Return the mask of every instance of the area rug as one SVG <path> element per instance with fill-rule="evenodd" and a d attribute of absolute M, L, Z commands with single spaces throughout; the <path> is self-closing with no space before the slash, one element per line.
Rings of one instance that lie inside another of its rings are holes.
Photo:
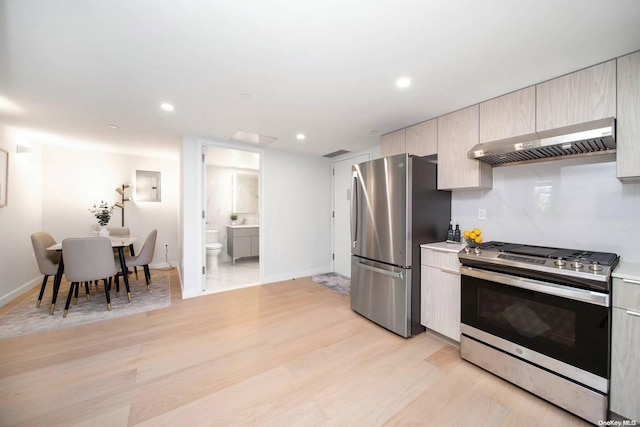
<path fill-rule="evenodd" d="M 151 270 L 151 291 L 147 291 L 143 272 L 139 270 L 139 279 L 135 279 L 135 275 L 131 275 L 129 280 L 132 297 L 132 301 L 128 302 L 124 283 L 120 279 L 120 297 L 116 298 L 114 284 L 110 293 L 112 308 L 111 312 L 107 310 L 106 299 L 102 282 L 96 287 L 91 284 L 90 293 L 90 302 L 86 299 L 84 286 L 80 287 L 77 305 L 71 304 L 66 318 L 62 318 L 70 283 L 63 281 L 57 300 L 54 315 L 49 314 L 52 295 L 52 278 L 50 278 L 40 307 L 36 308 L 37 299 L 40 286 L 26 299 L 0 317 L 0 339 L 64 328 L 151 311 L 171 306 L 170 280 L 170 272 L 166 270 Z"/>
<path fill-rule="evenodd" d="M 343 296 L 350 296 L 350 278 L 344 276 L 337 273 L 332 272 L 324 274 L 312 276 L 311 280 Z"/>

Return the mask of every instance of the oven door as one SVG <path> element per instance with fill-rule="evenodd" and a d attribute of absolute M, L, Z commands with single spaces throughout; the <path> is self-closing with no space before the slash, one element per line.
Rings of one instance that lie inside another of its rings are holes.
<path fill-rule="evenodd" d="M 480 341 L 492 341 L 495 336 L 494 342 L 485 342 L 510 353 L 504 346 L 505 342 L 517 344 L 513 355 L 537 364 L 576 380 L 575 367 L 606 380 L 593 382 L 589 380 L 583 382 L 606 393 L 609 375 L 610 295 L 469 267 L 462 266 L 461 270 L 461 321 L 464 333 Z M 529 354 L 542 356 L 529 359 Z M 564 362 L 559 364 L 549 358 Z M 534 351 L 529 352 L 517 346 Z"/>

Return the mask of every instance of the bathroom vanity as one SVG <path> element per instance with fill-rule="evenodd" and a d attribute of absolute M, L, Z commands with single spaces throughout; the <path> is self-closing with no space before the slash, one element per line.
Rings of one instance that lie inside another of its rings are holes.
<path fill-rule="evenodd" d="M 248 257 L 255 257 L 259 256 L 259 225 L 227 225 L 227 252 L 235 265 L 236 259 Z"/>

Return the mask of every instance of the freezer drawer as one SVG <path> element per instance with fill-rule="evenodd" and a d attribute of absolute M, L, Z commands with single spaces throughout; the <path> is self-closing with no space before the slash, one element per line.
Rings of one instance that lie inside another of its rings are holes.
<path fill-rule="evenodd" d="M 404 337 L 412 336 L 411 329 L 411 269 L 405 269 L 352 256 L 351 299 L 351 309 L 378 324 Z"/>

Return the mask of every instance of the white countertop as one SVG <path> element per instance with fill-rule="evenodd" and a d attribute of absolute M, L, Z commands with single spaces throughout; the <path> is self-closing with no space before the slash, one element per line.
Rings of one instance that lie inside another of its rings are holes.
<path fill-rule="evenodd" d="M 640 263 L 624 262 L 620 262 L 612 274 L 613 278 L 621 278 L 626 279 L 635 280 L 640 282 Z"/>
<path fill-rule="evenodd" d="M 227 227 L 232 228 L 259 228 L 259 225 L 241 224 L 243 225 L 227 225 Z"/>
<path fill-rule="evenodd" d="M 436 242 L 434 243 L 420 244 L 421 248 L 431 249 L 448 252 L 457 253 L 464 249 L 464 247 L 468 245 L 465 243 L 458 243 Z"/>

